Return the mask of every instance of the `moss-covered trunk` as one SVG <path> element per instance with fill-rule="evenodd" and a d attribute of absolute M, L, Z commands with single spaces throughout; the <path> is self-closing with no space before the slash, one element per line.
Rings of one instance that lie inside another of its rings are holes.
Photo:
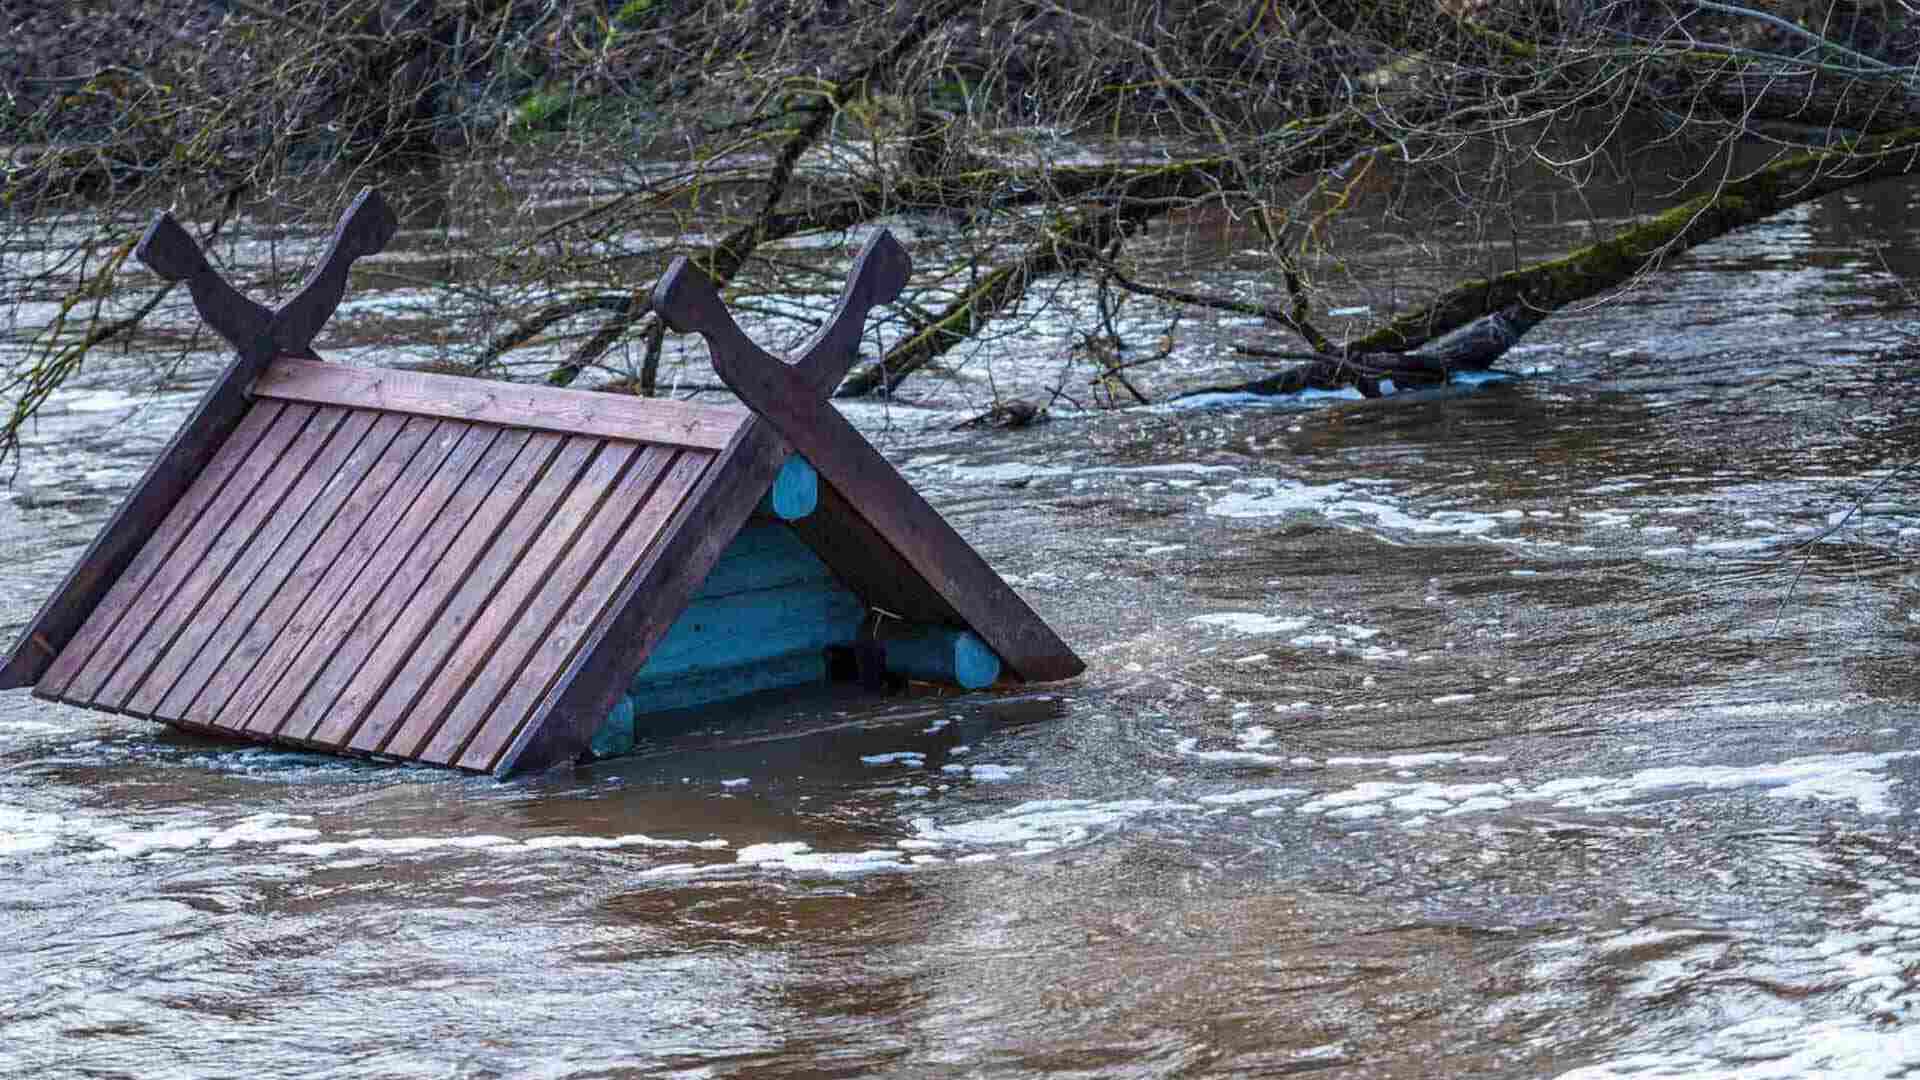
<path fill-rule="evenodd" d="M 1850 141 L 1829 150 L 1784 158 L 1591 246 L 1487 280 L 1467 281 L 1434 301 L 1349 344 L 1348 355 L 1408 351 L 1480 317 L 1513 305 L 1535 313 L 1548 312 L 1613 291 L 1658 268 L 1662 261 L 1802 203 L 1860 184 L 1909 175 L 1920 161 L 1920 128 L 1911 128 L 1874 138 Z"/>

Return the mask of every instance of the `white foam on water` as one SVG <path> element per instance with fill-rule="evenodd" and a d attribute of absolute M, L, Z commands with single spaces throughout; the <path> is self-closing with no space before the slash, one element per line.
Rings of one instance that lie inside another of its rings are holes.
<path fill-rule="evenodd" d="M 856 852 L 819 852 L 803 841 L 786 841 L 747 845 L 737 850 L 736 863 L 762 870 L 777 870 L 805 874 L 845 875 L 904 869 L 911 865 L 904 853 L 897 849 L 879 849 Z"/>
<path fill-rule="evenodd" d="M 1196 811 L 1201 808 L 1191 803 L 1146 799 L 1101 802 L 1077 799 L 1057 799 L 1026 802 L 984 818 L 964 822 L 940 824 L 926 817 L 911 821 L 917 839 L 950 846 L 996 848 L 1017 847 L 1030 850 L 1037 844 L 1050 850 L 1087 841 L 1100 831 L 1144 815 Z"/>
<path fill-rule="evenodd" d="M 222 850 L 244 845 L 276 844 L 320 835 L 314 828 L 286 823 L 311 820 L 307 816 L 272 813 L 255 814 L 231 825 L 187 824 L 171 827 L 132 828 L 122 824 L 28 812 L 0 813 L 0 826 L 15 826 L 0 829 L 0 852 L 25 853 L 62 847 L 82 849 L 93 860 L 139 858 L 160 853 L 176 853 L 202 848 Z M 28 825 L 28 829 L 15 831 L 19 824 Z"/>
<path fill-rule="evenodd" d="M 1693 545 L 1693 551 L 1713 554 L 1736 553 L 1751 553 L 1765 551 L 1787 540 L 1785 536 L 1770 535 L 1744 539 L 1698 542 Z"/>
<path fill-rule="evenodd" d="M 1495 764 L 1507 762 L 1508 758 L 1503 755 L 1481 755 L 1456 752 L 1427 752 L 1429 753 L 1392 755 L 1380 757 L 1354 756 L 1336 756 L 1326 758 L 1324 764 L 1330 767 L 1341 767 L 1383 765 L 1396 770 L 1413 769 L 1442 764 Z"/>
<path fill-rule="evenodd" d="M 1792 1017 L 1765 1017 L 1727 1026 L 1686 1050 L 1629 1054 L 1610 1061 L 1559 1073 L 1559 1080 L 1796 1080 L 1813 1076 L 1829 1080 L 1866 1080 L 1906 1075 L 1920 1063 L 1920 1026 L 1882 1025 L 1863 1018 L 1811 1023 Z"/>
<path fill-rule="evenodd" d="M 1892 761 L 1915 756 L 1919 751 L 1901 751 L 1880 754 L 1850 753 L 1798 757 L 1771 764 L 1740 766 L 1674 766 L 1649 769 L 1597 785 L 1586 782 L 1593 777 L 1551 781 L 1536 789 L 1535 797 L 1553 798 L 1555 807 L 1593 810 L 1679 792 L 1763 789 L 1770 798 L 1853 804 L 1862 815 L 1887 816 L 1896 813 L 1890 790 L 1899 781 L 1884 774 Z"/>
<path fill-rule="evenodd" d="M 1009 780 L 1026 770 L 1024 766 L 1011 766 L 991 764 L 980 764 L 967 767 L 968 774 L 971 779 L 982 782 L 997 782 Z"/>
<path fill-rule="evenodd" d="M 1302 629 L 1311 624 L 1311 617 L 1283 617 L 1253 612 L 1223 612 L 1192 617 L 1187 620 L 1190 624 L 1206 626 L 1245 636 L 1287 633 Z"/>
<path fill-rule="evenodd" d="M 100 826 L 81 818 L 67 818 L 55 813 L 28 810 L 15 806 L 0 804 L 0 855 L 29 853 L 46 850 L 60 844 L 64 838 L 81 837 L 91 845 L 91 837 L 100 831 Z"/>
<path fill-rule="evenodd" d="M 1253 725 L 1236 735 L 1236 742 L 1242 749 L 1255 750 L 1270 744 L 1276 733 L 1273 729 L 1260 725 Z"/>
<path fill-rule="evenodd" d="M 921 752 L 903 751 L 861 756 L 862 763 L 871 766 L 880 766 L 897 764 L 913 767 L 920 767 L 925 765 L 925 754 Z"/>
<path fill-rule="evenodd" d="M 696 841 L 653 838 L 640 833 L 613 837 L 566 835 L 529 837 L 523 840 L 492 834 L 427 837 L 359 837 L 348 840 L 285 844 L 277 849 L 279 853 L 326 858 L 349 852 L 391 855 L 410 855 L 426 853 L 447 854 L 477 851 L 492 854 L 526 853 L 560 849 L 605 850 L 629 848 L 714 850 L 729 848 L 730 842 L 723 839 Z"/>
<path fill-rule="evenodd" d="M 1365 781 L 1343 790 L 1316 797 L 1296 807 L 1297 812 L 1304 814 L 1323 814 L 1337 818 L 1372 816 L 1391 810 L 1411 814 L 1450 814 L 1473 799 L 1477 809 L 1503 809 L 1511 803 L 1506 797 L 1513 781 L 1451 784 L 1432 782 L 1403 782 Z"/>
<path fill-rule="evenodd" d="M 56 834 L 44 833 L 16 832 L 0 830 L 0 856 L 31 853 L 46 850 L 53 847 L 60 841 Z"/>
<path fill-rule="evenodd" d="M 1234 751 L 1224 750 L 1214 750 L 1204 751 L 1197 749 L 1199 741 L 1197 737 L 1186 737 L 1176 742 L 1175 753 L 1195 760 L 1222 763 L 1268 765 L 1286 765 L 1289 761 L 1285 756 L 1245 750 Z"/>
<path fill-rule="evenodd" d="M 116 390 L 96 389 L 54 395 L 54 401 L 68 412 L 81 413 L 113 412 L 132 408 L 145 400 L 142 396 Z"/>
<path fill-rule="evenodd" d="M 1212 806 L 1237 806 L 1267 802 L 1279 799 L 1312 794 L 1308 789 L 1284 787 L 1247 789 L 1199 797 L 1200 803 Z"/>
<path fill-rule="evenodd" d="M 941 479 L 963 483 L 1001 484 L 1013 481 L 1023 481 L 1073 475 L 1076 470 L 1065 466 L 1041 466 L 1017 462 L 986 465 L 956 465 L 950 464 L 930 465 L 923 471 L 929 475 L 936 475 Z"/>
<path fill-rule="evenodd" d="M 1485 512 L 1439 509 L 1420 515 L 1390 501 L 1392 496 L 1378 486 L 1345 481 L 1316 485 L 1265 478 L 1249 478 L 1235 481 L 1228 493 L 1208 505 L 1205 512 L 1214 516 L 1238 519 L 1276 517 L 1298 514 L 1316 514 L 1345 527 L 1357 529 L 1368 527 L 1425 535 L 1485 536 L 1503 523 L 1493 515 Z"/>
<path fill-rule="evenodd" d="M 1553 779 L 1529 787 L 1512 778 L 1492 783 L 1462 783 L 1365 781 L 1314 798 L 1296 808 L 1299 813 L 1344 817 L 1388 811 L 1446 816 L 1505 809 L 1519 802 L 1546 803 L 1557 809 L 1604 812 L 1616 807 L 1687 793 L 1758 789 L 1770 798 L 1851 805 L 1864 816 L 1890 816 L 1897 813 L 1890 790 L 1901 781 L 1884 774 L 1890 762 L 1917 755 L 1920 750 L 1880 754 L 1850 753 L 1798 757 L 1775 763 L 1743 766 L 1665 766 L 1616 777 L 1585 776 Z"/>
<path fill-rule="evenodd" d="M 1615 1080 L 1650 1077 L 1756 1078 L 1770 1080 L 1815 1076 L 1851 1080 L 1909 1075 L 1920 1067 L 1920 1025 L 1911 1024 L 1915 969 L 1920 969 L 1920 893 L 1910 882 L 1867 882 L 1870 899 L 1854 921 L 1830 915 L 1836 924 L 1817 939 L 1774 937 L 1764 949 L 1765 982 L 1803 992 L 1774 995 L 1766 1012 L 1699 1037 L 1687 1045 L 1627 1054 L 1560 1074 L 1561 1080 Z M 1649 991 L 1655 996 L 1667 988 L 1656 982 Z"/>

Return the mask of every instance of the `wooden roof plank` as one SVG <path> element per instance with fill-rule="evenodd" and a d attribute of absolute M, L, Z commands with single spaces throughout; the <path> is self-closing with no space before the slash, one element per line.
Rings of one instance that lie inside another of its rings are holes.
<path fill-rule="evenodd" d="M 356 529 L 276 637 L 220 710 L 226 725 L 256 737 L 273 736 L 286 722 L 288 709 L 357 623 L 403 557 L 437 518 L 460 478 L 488 448 L 499 431 L 450 421 L 434 421 L 415 416 L 356 497 L 376 496 L 363 527 Z M 435 477 L 456 477 L 441 484 L 439 501 L 424 497 Z M 420 447 L 407 456 L 407 444 L 417 438 Z"/>
<path fill-rule="evenodd" d="M 74 635 L 40 678 L 42 695 L 60 697 L 79 670 L 92 660 L 103 641 L 117 628 L 129 608 L 154 579 L 166 569 L 174 552 L 200 521 L 202 515 L 248 459 L 283 407 L 276 402 L 251 410 L 191 487 L 184 493 Z"/>
<path fill-rule="evenodd" d="M 433 575 L 445 552 L 466 527 L 481 504 L 509 472 L 518 469 L 540 470 L 557 445 L 552 436 L 533 448 L 534 433 L 475 426 L 469 436 L 487 440 L 480 456 L 465 469 L 441 468 L 419 501 L 438 512 L 415 511 L 408 523 L 410 541 L 402 551 L 399 536 L 383 547 L 380 574 L 369 581 L 371 589 L 338 606 L 346 628 L 342 634 L 334 619 L 313 639 L 318 647 L 312 657 L 302 657 L 300 669 L 315 672 L 295 691 L 287 680 L 261 705 L 261 713 L 286 715 L 279 736 L 324 747 L 342 746 L 359 722 L 364 701 L 349 709 L 341 700 L 375 649 L 386 639 L 390 626 L 406 609 L 417 589 Z"/>
<path fill-rule="evenodd" d="M 365 718 L 346 745 L 359 753 L 387 752 L 390 741 L 407 748 L 430 736 L 440 717 L 415 712 L 415 704 L 493 595 L 531 545 L 540 527 L 603 445 L 593 438 L 571 438 L 537 431 L 531 443 L 553 440 L 557 446 L 548 464 L 536 473 L 509 476 L 495 489 L 448 551 L 427 590 L 404 609 L 342 702 L 365 701 Z"/>
<path fill-rule="evenodd" d="M 435 718 L 430 725 L 410 721 L 406 731 L 388 743 L 387 753 L 433 761 L 427 752 L 436 746 L 446 748 L 442 758 L 453 755 L 479 729 L 486 710 L 470 706 L 468 692 L 477 682 L 487 683 L 518 670 L 513 639 L 543 591 L 570 593 L 580 583 L 562 572 L 568 568 L 567 556 L 609 495 L 633 467 L 658 470 L 657 452 L 670 457 L 672 451 L 613 441 L 604 445 L 559 504 L 540 512 L 523 554 L 474 616 L 467 631 L 413 706 L 415 718 Z"/>
<path fill-rule="evenodd" d="M 516 677 L 492 705 L 480 730 L 450 763 L 479 771 L 488 771 L 507 749 L 531 728 L 540 726 L 541 714 L 537 712 L 549 690 L 591 636 L 614 613 L 623 585 L 650 555 L 695 488 L 712 467 L 715 455 L 683 450 L 664 470 L 653 490 L 642 497 L 636 511 L 626 518 L 605 545 L 605 557 L 592 564 L 581 588 L 570 596 L 552 598 L 552 612 L 544 632 L 528 643 L 527 656 Z M 678 611 L 667 611 L 663 615 L 669 621 Z M 609 515 L 606 525 L 613 526 L 616 515 Z"/>
<path fill-rule="evenodd" d="M 153 715 L 191 720 L 215 728 L 244 728 L 244 722 L 221 716 L 233 684 L 252 668 L 279 631 L 295 592 L 304 593 L 306 584 L 324 568 L 307 569 L 315 545 L 334 530 L 337 521 L 401 431 L 408 418 L 391 414 L 359 413 L 350 416 L 339 433 L 290 494 L 280 518 L 298 521 L 252 566 L 237 566 L 232 576 L 247 582 L 241 595 L 218 624 L 187 669 L 152 709 Z"/>
<path fill-rule="evenodd" d="M 483 765 L 471 748 L 460 764 L 504 776 L 523 769 L 537 769 L 570 759 L 586 746 L 659 639 L 664 635 L 773 482 L 791 447 L 771 426 L 756 418 L 743 426 L 734 443 L 697 472 L 697 480 L 681 499 L 638 566 L 617 586 L 606 591 L 610 599 L 600 611 L 578 615 L 589 628 L 569 654 L 551 658 L 553 674 L 543 682 L 528 672 L 514 691 L 539 695 L 512 741 L 491 761 Z M 648 507 L 669 505 L 657 497 Z"/>
<path fill-rule="evenodd" d="M 298 405 L 281 411 L 261 445 L 257 447 L 153 582 L 132 604 L 123 619 L 63 697 L 114 710 L 133 688 L 129 683 L 145 676 L 145 664 L 155 660 L 184 614 L 175 610 L 196 581 L 206 583 L 205 567 L 210 563 L 224 564 L 261 518 L 259 487 L 306 431 L 317 410 Z"/>
<path fill-rule="evenodd" d="M 128 712 L 165 718 L 185 718 L 211 680 L 232 661 L 229 656 L 304 556 L 307 548 L 327 526 L 364 471 L 398 429 L 398 423 L 383 423 L 380 413 L 348 413 L 333 436 L 289 490 L 278 512 L 227 572 L 219 598 L 210 597 L 191 627 L 179 636 L 168 659 L 186 658 L 169 685 L 156 675 L 129 702 Z M 203 708 L 191 718 L 209 726 L 220 726 Z M 367 445 L 379 434 L 378 446 Z"/>
<path fill-rule="evenodd" d="M 750 413 L 741 408 L 608 393 L 585 393 L 578 390 L 400 370 L 356 367 L 284 357 L 274 362 L 255 383 L 252 390 L 258 397 L 403 412 L 614 439 L 717 450 L 725 446 Z"/>
<path fill-rule="evenodd" d="M 422 761 L 453 764 L 470 748 L 489 761 L 511 738 L 525 717 L 525 708 L 498 707 L 520 681 L 547 677 L 547 673 L 529 670 L 529 663 L 544 649 L 571 649 L 566 639 L 583 633 L 586 626 L 562 618 L 581 603 L 604 604 L 611 593 L 594 582 L 603 563 L 637 562 L 650 536 L 633 536 L 628 528 L 636 515 L 651 505 L 667 503 L 684 495 L 684 487 L 660 483 L 682 452 L 667 447 L 649 447 L 633 466 L 604 486 L 603 497 L 586 518 L 563 553 L 521 600 L 517 619 L 505 629 L 491 658 L 475 672 L 453 709 L 476 720 L 462 738 L 454 739 L 450 724 L 418 756 Z M 663 523 L 668 514 L 657 512 Z"/>
<path fill-rule="evenodd" d="M 170 631 L 145 666 L 147 672 L 136 684 L 128 683 L 125 697 L 115 696 L 121 710 L 139 716 L 153 716 L 159 703 L 199 655 L 202 647 L 218 630 L 230 610 L 252 587 L 256 574 L 270 562 L 281 541 L 300 520 L 311 497 L 326 480 L 327 466 L 357 442 L 371 424 L 372 416 L 325 408 L 317 415 L 262 484 L 261 495 L 233 514 L 233 524 L 155 622 Z M 163 635 L 150 634 L 130 658 L 130 670 Z"/>

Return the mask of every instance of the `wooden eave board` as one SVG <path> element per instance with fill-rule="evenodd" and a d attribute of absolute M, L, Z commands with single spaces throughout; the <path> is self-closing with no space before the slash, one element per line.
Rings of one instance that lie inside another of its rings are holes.
<path fill-rule="evenodd" d="M 268 367 L 243 418 L 38 680 L 36 695 L 232 736 L 492 770 L 509 747 L 543 722 L 588 648 L 622 646 L 604 633 L 628 584 L 667 544 L 705 478 L 721 469 L 752 418 L 744 411 L 283 359 Z M 665 603 L 638 616 L 670 623 L 679 607 Z M 614 665 L 639 670 L 645 651 L 633 649 Z"/>

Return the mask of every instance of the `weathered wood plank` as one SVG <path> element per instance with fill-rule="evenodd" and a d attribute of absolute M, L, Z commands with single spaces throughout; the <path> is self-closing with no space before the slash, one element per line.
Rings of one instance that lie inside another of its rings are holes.
<path fill-rule="evenodd" d="M 323 616 L 331 602 L 373 554 L 376 544 L 369 539 L 392 528 L 432 468 L 413 468 L 439 425 L 428 418 L 383 416 L 374 437 L 379 438 L 390 425 L 396 429 L 325 530 L 286 579 L 284 585 L 231 652 L 228 662 L 215 674 L 185 719 L 191 722 L 197 713 L 210 717 L 214 726 L 244 733 L 259 695 L 277 679 L 280 665 L 296 650 L 280 648 L 283 642 L 301 640 Z M 307 615 L 317 601 L 322 610 Z"/>
<path fill-rule="evenodd" d="M 274 362 L 254 383 L 253 392 L 259 397 L 411 413 L 614 439 L 716 450 L 725 446 L 749 414 L 740 408 L 416 372 L 356 367 L 286 358 Z"/>
<path fill-rule="evenodd" d="M 511 474 L 490 495 L 447 554 L 429 592 L 409 604 L 341 702 L 344 708 L 365 701 L 365 718 L 346 745 L 362 753 L 384 752 L 389 742 L 397 738 L 408 747 L 430 736 L 439 717 L 414 714 L 414 704 L 530 545 L 537 533 L 603 444 L 592 438 L 569 438 L 541 432 L 532 436 L 534 446 L 548 439 L 558 444 L 549 465 L 516 485 Z"/>
<path fill-rule="evenodd" d="M 673 450 L 616 442 L 605 444 L 557 505 L 540 512 L 526 550 L 473 617 L 469 628 L 420 695 L 406 727 L 387 744 L 387 753 L 445 763 L 480 729 L 502 684 L 516 674 L 528 643 L 527 623 L 540 619 L 537 603 L 554 595 L 569 596 L 583 584 L 578 566 L 567 559 L 609 495 L 633 466 L 655 454 L 670 458 Z M 655 457 L 651 471 L 657 472 L 662 462 Z"/>
<path fill-rule="evenodd" d="M 370 534 L 378 539 L 370 549 L 357 542 L 340 564 L 354 568 L 342 587 L 337 578 L 321 587 L 342 589 L 322 613 L 311 606 L 296 619 L 296 628 L 260 666 L 264 678 L 243 689 L 228 711 L 236 721 L 243 716 L 249 733 L 305 740 L 333 713 L 330 708 L 386 628 L 386 621 L 403 606 L 411 588 L 430 573 L 442 549 L 465 524 L 472 511 L 524 447 L 529 434 L 448 421 L 439 426 L 435 444 L 426 451 L 431 468 L 422 468 L 418 492 L 393 505 L 393 518 L 387 531 Z M 356 550 L 365 561 L 354 567 Z"/>
<path fill-rule="evenodd" d="M 620 697 L 640 660 L 649 653 L 752 512 L 791 449 L 778 432 L 757 418 L 743 425 L 734 443 L 696 473 L 696 480 L 684 496 L 672 501 L 678 508 L 625 581 L 612 583 L 601 594 L 611 598 L 601 611 L 577 616 L 590 629 L 570 655 L 560 657 L 546 680 L 523 678 L 522 684 L 539 695 L 514 740 L 490 763 L 470 753 L 461 760 L 462 767 L 489 770 L 502 777 L 520 769 L 537 769 L 573 758 L 588 742 Z M 648 506 L 669 504 L 656 498 Z"/>
<path fill-rule="evenodd" d="M 193 532 L 207 508 L 213 503 L 270 428 L 283 406 L 277 402 L 251 409 L 200 476 L 168 514 L 98 604 L 93 615 L 85 621 L 39 679 L 41 696 L 59 697 L 80 669 L 90 663 L 103 640 L 118 627 L 127 610 L 168 562 L 183 540 Z"/>
<path fill-rule="evenodd" d="M 50 595 L 14 646 L 0 672 L 0 690 L 38 683 L 50 664 L 95 609 L 131 561 L 235 429 L 252 404 L 244 389 L 267 358 L 244 356 L 234 361 L 202 396 L 194 411 L 90 544 L 58 589 Z"/>
<path fill-rule="evenodd" d="M 433 528 L 422 547 L 380 595 L 362 628 L 378 628 L 363 650 L 354 650 L 361 658 L 344 684 L 328 681 L 314 687 L 331 690 L 324 700 L 311 693 L 300 709 L 324 709 L 324 719 L 310 739 L 329 748 L 349 748 L 365 724 L 377 724 L 365 746 L 383 746 L 406 715 L 376 715 L 376 708 L 395 682 L 408 674 L 416 652 L 432 635 L 446 605 L 458 595 L 490 547 L 498 525 L 532 494 L 566 445 L 566 436 L 549 432 L 509 432 L 500 441 L 524 433 L 524 444 L 505 466 L 486 469 L 486 485 L 463 484 L 450 505 L 452 528 Z M 420 673 L 412 673 L 408 692 L 419 683 Z"/>
<path fill-rule="evenodd" d="M 667 447 L 649 447 L 630 467 L 595 478 L 597 505 L 580 511 L 564 510 L 561 517 L 579 516 L 581 525 L 552 564 L 532 575 L 533 559 L 525 561 L 501 596 L 512 597 L 517 618 L 506 628 L 488 661 L 475 671 L 452 711 L 475 718 L 464 734 L 455 739 L 454 724 L 444 725 L 436 738 L 418 754 L 421 760 L 445 764 L 458 760 L 471 745 L 477 754 L 490 759 L 507 743 L 524 718 L 524 712 L 502 712 L 496 707 L 525 674 L 528 662 L 557 635 L 580 630 L 562 625 L 562 616 L 581 600 L 602 562 L 629 556 L 619 550 L 633 517 L 661 493 L 658 486 L 680 452 Z"/>
<path fill-rule="evenodd" d="M 164 612 L 175 604 L 198 569 L 222 551 L 229 553 L 244 537 L 235 535 L 237 510 L 256 503 L 258 488 L 306 429 L 316 410 L 301 405 L 282 409 L 261 440 L 146 589 L 142 590 L 70 685 L 57 695 L 62 699 L 109 709 L 116 707 L 120 697 L 109 697 L 108 688 L 143 640 L 153 633 Z"/>
<path fill-rule="evenodd" d="M 365 426 L 343 410 L 325 409 L 314 417 L 245 507 L 233 507 L 232 525 L 183 585 L 179 595 L 156 615 L 155 629 L 131 651 L 125 669 L 104 691 L 122 712 L 151 717 L 155 706 L 191 664 L 207 640 L 217 631 L 225 615 L 251 587 L 253 579 L 297 522 L 319 485 L 314 476 L 340 453 L 342 440 L 356 444 Z"/>
<path fill-rule="evenodd" d="M 546 694 L 615 609 L 621 595 L 621 585 L 657 548 L 714 462 L 714 455 L 689 450 L 676 456 L 649 497 L 608 546 L 610 556 L 600 562 L 534 652 L 520 674 L 495 707 L 486 729 L 462 752 L 460 767 L 486 771 L 533 729 L 541 727 Z M 599 724 L 597 720 L 581 738 L 567 753 L 576 754 Z M 609 648 L 624 649 L 629 642 L 618 638 L 608 641 Z M 638 653 L 627 653 L 624 665 L 637 662 Z M 663 623 L 672 616 L 669 610 L 657 613 Z M 616 701 L 622 687 L 614 686 L 612 698 Z"/>
<path fill-rule="evenodd" d="M 182 650 L 193 635 L 205 640 L 169 689 L 153 678 L 131 702 L 129 711 L 165 719 L 187 721 L 213 728 L 223 728 L 218 707 L 226 695 L 214 683 L 236 683 L 278 629 L 263 619 L 269 607 L 306 560 L 313 545 L 333 524 L 337 512 L 357 490 L 403 425 L 405 417 L 359 411 L 348 416 L 336 434 L 289 493 L 272 528 L 263 531 L 229 573 L 228 581 L 242 587 L 225 611 L 210 600 L 191 631 L 176 641 L 176 650 Z M 250 636 L 262 642 L 247 651 L 239 648 Z"/>

